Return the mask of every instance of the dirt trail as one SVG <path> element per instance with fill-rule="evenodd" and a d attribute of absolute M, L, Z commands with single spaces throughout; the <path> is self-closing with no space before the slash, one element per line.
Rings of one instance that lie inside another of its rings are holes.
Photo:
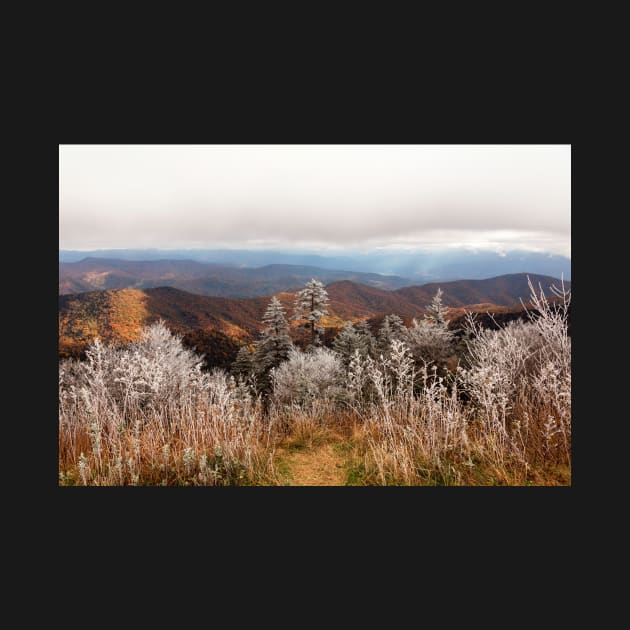
<path fill-rule="evenodd" d="M 346 481 L 346 474 L 345 459 L 335 448 L 335 444 L 327 443 L 317 447 L 293 452 L 285 452 L 282 456 L 283 464 L 285 469 L 286 485 L 297 486 L 344 486 Z"/>

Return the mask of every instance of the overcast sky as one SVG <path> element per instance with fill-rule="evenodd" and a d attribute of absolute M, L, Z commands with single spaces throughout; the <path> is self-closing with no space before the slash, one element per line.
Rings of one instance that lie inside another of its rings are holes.
<path fill-rule="evenodd" d="M 352 249 L 465 247 L 496 250 L 525 249 L 570 255 L 570 145 L 60 145 L 60 249 L 137 248 L 210 248 L 221 247 L 291 249 Z"/>

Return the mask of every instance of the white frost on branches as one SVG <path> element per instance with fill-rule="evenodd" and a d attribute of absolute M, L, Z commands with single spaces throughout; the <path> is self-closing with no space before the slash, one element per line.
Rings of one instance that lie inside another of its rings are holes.
<path fill-rule="evenodd" d="M 290 404 L 303 406 L 317 402 L 334 402 L 343 398 L 345 390 L 345 371 L 341 361 L 336 353 L 326 348 L 316 348 L 311 352 L 305 353 L 293 348 L 288 359 L 272 372 L 274 398 L 277 403 L 285 405 Z"/>
<path fill-rule="evenodd" d="M 329 303 L 328 295 L 322 282 L 313 279 L 305 284 L 305 288 L 297 293 L 294 305 L 294 320 L 305 320 L 306 324 L 311 329 L 311 343 L 313 346 L 321 344 L 321 335 L 323 328 L 319 325 L 324 316 L 329 314 L 327 307 Z"/>
<path fill-rule="evenodd" d="M 292 348 L 292 343 L 289 333 L 289 326 L 285 316 L 284 307 L 275 295 L 267 308 L 262 320 L 265 325 L 256 344 L 254 363 L 259 374 L 266 375 L 272 369 L 287 359 Z"/>
<path fill-rule="evenodd" d="M 407 330 L 401 318 L 395 314 L 389 314 L 384 319 L 378 331 L 378 338 L 377 349 L 378 353 L 386 356 L 389 352 L 393 341 L 405 341 L 407 336 Z"/>
<path fill-rule="evenodd" d="M 439 287 L 430 305 L 426 306 L 426 312 L 424 316 L 425 319 L 437 325 L 445 327 L 447 324 L 447 318 L 449 311 L 448 307 L 443 305 L 442 298 L 443 292 Z"/>
<path fill-rule="evenodd" d="M 335 338 L 333 342 L 333 348 L 340 356 L 345 366 L 348 367 L 355 352 L 358 351 L 361 355 L 366 356 L 370 353 L 373 344 L 373 340 L 368 328 L 367 332 L 365 325 L 360 328 L 356 327 L 350 322 L 346 322 L 343 328 Z"/>

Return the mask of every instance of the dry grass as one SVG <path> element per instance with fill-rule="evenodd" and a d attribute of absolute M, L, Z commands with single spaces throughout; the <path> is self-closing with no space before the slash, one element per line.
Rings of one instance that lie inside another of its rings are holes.
<path fill-rule="evenodd" d="M 390 412 L 391 425 L 380 415 L 367 416 L 351 411 L 313 416 L 296 414 L 286 415 L 274 409 L 266 419 L 254 409 L 252 422 L 246 428 L 241 419 L 227 423 L 222 411 L 208 407 L 167 422 L 156 417 L 145 422 L 89 424 L 75 420 L 62 424 L 59 435 L 60 484 L 72 485 L 570 485 L 571 462 L 534 458 L 531 464 L 507 453 L 497 460 L 499 437 L 488 433 L 482 422 L 472 423 L 459 434 L 454 428 L 430 426 L 431 420 L 423 414 L 394 417 Z"/>
<path fill-rule="evenodd" d="M 144 333 L 143 341 L 124 350 L 93 344 L 84 363 L 63 363 L 60 369 L 59 446 L 59 477 L 63 485 L 571 485 L 571 346 L 566 327 L 567 302 L 552 306 L 534 294 L 533 304 L 541 315 L 528 326 L 514 325 L 500 331 L 482 331 L 471 326 L 467 368 L 443 379 L 436 370 L 423 368 L 418 372 L 405 344 L 394 342 L 389 359 L 355 358 L 348 371 L 345 397 L 314 396 L 297 402 L 286 395 L 271 401 L 267 414 L 245 385 L 237 385 L 224 373 L 204 374 L 199 360 L 158 324 Z"/>
<path fill-rule="evenodd" d="M 309 486 L 342 486 L 346 484 L 345 460 L 334 447 L 334 443 L 327 443 L 305 449 L 289 451 L 279 450 L 277 455 L 283 460 L 285 475 L 288 469 L 289 473 L 286 485 Z"/>

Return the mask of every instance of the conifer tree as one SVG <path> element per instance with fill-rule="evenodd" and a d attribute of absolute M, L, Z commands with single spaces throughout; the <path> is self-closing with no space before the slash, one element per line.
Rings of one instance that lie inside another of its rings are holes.
<path fill-rule="evenodd" d="M 324 315 L 328 314 L 327 306 L 329 302 L 327 293 L 323 284 L 314 278 L 310 282 L 306 283 L 305 288 L 297 293 L 294 307 L 295 313 L 293 320 L 306 320 L 305 325 L 311 330 L 311 345 L 315 346 L 320 344 L 320 337 L 323 329 L 319 324 Z"/>
<path fill-rule="evenodd" d="M 334 350 L 338 353 L 347 368 L 355 351 L 359 349 L 362 340 L 351 322 L 346 322 L 341 330 L 334 340 L 333 345 Z"/>
<path fill-rule="evenodd" d="M 426 306 L 426 312 L 424 316 L 425 319 L 440 326 L 445 327 L 448 325 L 447 319 L 449 308 L 443 305 L 442 298 L 443 292 L 439 287 L 430 305 Z"/>
<path fill-rule="evenodd" d="M 354 325 L 355 330 L 359 338 L 360 343 L 359 348 L 362 356 L 370 356 L 374 354 L 376 346 L 376 341 L 368 323 L 367 320 L 362 320 Z"/>
<path fill-rule="evenodd" d="M 259 386 L 263 392 L 268 390 L 270 385 L 269 376 L 270 371 L 288 358 L 292 345 L 291 339 L 289 335 L 289 326 L 285 316 L 284 307 L 275 295 L 268 306 L 262 321 L 266 326 L 261 332 L 260 337 L 256 344 L 253 362 L 259 382 Z"/>
<path fill-rule="evenodd" d="M 235 361 L 233 362 L 231 371 L 235 376 L 247 379 L 252 373 L 254 369 L 253 360 L 253 354 L 248 347 L 244 345 L 238 351 Z"/>
<path fill-rule="evenodd" d="M 378 336 L 377 351 L 384 356 L 388 355 L 390 351 L 392 341 L 406 341 L 407 331 L 401 318 L 395 314 L 390 314 L 385 317 L 379 329 Z"/>
<path fill-rule="evenodd" d="M 426 308 L 426 312 L 422 321 L 413 320 L 412 325 L 408 332 L 409 345 L 415 360 L 419 364 L 434 363 L 439 369 L 444 369 L 444 362 L 453 351 L 454 335 L 448 327 L 447 317 L 449 309 L 443 305 L 442 298 L 443 293 L 439 287 L 432 301 Z"/>

